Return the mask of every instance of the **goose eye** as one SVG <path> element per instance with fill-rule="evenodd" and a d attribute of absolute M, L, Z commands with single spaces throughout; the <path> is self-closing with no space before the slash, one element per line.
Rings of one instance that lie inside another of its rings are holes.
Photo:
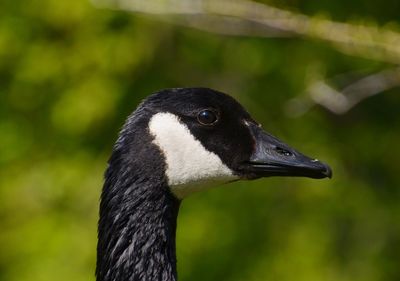
<path fill-rule="evenodd" d="M 203 125 L 211 125 L 215 123 L 218 119 L 216 113 L 211 110 L 204 110 L 200 111 L 197 117 L 198 122 Z"/>

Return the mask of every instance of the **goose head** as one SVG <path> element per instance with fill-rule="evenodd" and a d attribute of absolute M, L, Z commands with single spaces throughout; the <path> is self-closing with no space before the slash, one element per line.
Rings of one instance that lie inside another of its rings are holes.
<path fill-rule="evenodd" d="M 148 123 L 148 131 L 152 138 L 152 144 L 156 146 L 165 162 L 165 175 L 170 189 L 177 198 L 182 199 L 196 191 L 220 184 L 242 179 L 251 180 L 263 177 L 280 176 L 289 176 L 319 178 L 331 177 L 332 173 L 329 166 L 311 157 L 306 156 L 265 131 L 236 100 L 226 94 L 205 88 L 187 88 L 183 89 L 173 89 L 162 91 L 150 97 L 141 106 L 151 112 Z"/>

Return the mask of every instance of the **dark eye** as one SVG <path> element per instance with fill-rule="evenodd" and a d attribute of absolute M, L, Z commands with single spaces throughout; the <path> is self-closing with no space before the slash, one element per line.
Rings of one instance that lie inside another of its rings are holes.
<path fill-rule="evenodd" d="M 200 111 L 197 117 L 198 122 L 203 125 L 210 125 L 214 124 L 218 120 L 217 116 L 215 112 L 211 110 L 203 110 L 201 111 Z"/>

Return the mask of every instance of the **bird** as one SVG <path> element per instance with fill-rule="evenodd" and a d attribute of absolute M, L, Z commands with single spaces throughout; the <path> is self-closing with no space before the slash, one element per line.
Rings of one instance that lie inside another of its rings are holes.
<path fill-rule="evenodd" d="M 96 281 L 177 281 L 176 236 L 177 218 L 181 201 L 192 194 L 209 188 L 239 180 L 252 180 L 265 177 L 278 176 L 293 176 L 319 179 L 332 177 L 332 170 L 328 165 L 316 159 L 307 157 L 264 130 L 234 98 L 224 93 L 208 88 L 172 88 L 158 91 L 147 97 L 127 119 L 120 132 L 109 159 L 100 200 L 96 272 Z"/>

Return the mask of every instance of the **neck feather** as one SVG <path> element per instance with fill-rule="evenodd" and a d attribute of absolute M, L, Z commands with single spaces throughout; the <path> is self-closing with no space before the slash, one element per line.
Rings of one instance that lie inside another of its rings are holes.
<path fill-rule="evenodd" d="M 137 198 L 131 198 L 129 189 L 138 188 L 132 186 L 124 191 L 126 195 L 119 198 L 112 198 L 106 202 L 102 201 L 101 215 L 99 223 L 99 236 L 97 258 L 97 268 L 96 273 L 98 281 L 136 280 L 167 281 L 176 280 L 177 273 L 176 268 L 175 240 L 177 216 L 179 208 L 179 201 L 166 191 L 155 194 L 131 194 Z M 120 202 L 114 202 L 110 205 L 113 200 Z"/>
<path fill-rule="evenodd" d="M 155 147 L 151 146 L 144 151 L 125 151 L 126 145 L 121 146 L 117 143 L 107 169 L 100 204 L 100 216 L 98 230 L 97 263 L 96 271 L 97 281 L 173 281 L 177 280 L 175 244 L 176 224 L 180 201 L 171 194 L 167 185 L 164 173 L 165 168 L 160 160 L 160 153 Z M 151 159 L 151 164 L 136 163 L 134 159 L 142 159 L 140 153 L 146 153 L 146 159 Z M 135 147 L 134 142 L 131 140 L 129 147 Z M 122 139 L 127 140 L 125 135 Z"/>

